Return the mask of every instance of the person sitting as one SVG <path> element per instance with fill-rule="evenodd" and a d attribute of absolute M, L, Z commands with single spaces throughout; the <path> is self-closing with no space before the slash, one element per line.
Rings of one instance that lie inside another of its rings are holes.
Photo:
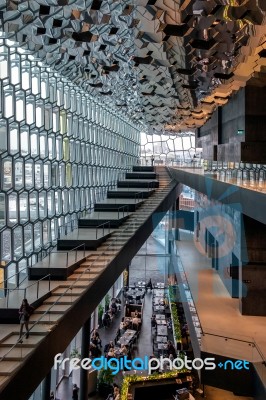
<path fill-rule="evenodd" d="M 151 365 L 153 368 L 157 368 L 155 369 L 153 369 L 151 373 L 153 373 L 151 374 L 159 372 L 160 367 L 156 361 L 157 360 L 153 360 L 152 362 L 151 360 Z M 150 359 L 155 358 L 155 355 L 154 354 L 150 356 Z"/>
<path fill-rule="evenodd" d="M 120 400 L 120 391 L 118 387 L 115 387 L 114 390 L 114 400 Z"/>
<path fill-rule="evenodd" d="M 105 345 L 104 349 L 104 353 L 107 354 L 110 348 L 114 348 L 114 344 L 113 341 L 111 341 Z"/>
<path fill-rule="evenodd" d="M 168 355 L 172 354 L 174 357 L 175 358 L 177 357 L 176 350 L 173 344 L 170 340 L 168 340 L 167 345 L 167 351 Z"/>
<path fill-rule="evenodd" d="M 128 326 L 128 322 L 126 322 L 124 317 L 123 316 L 120 324 L 120 333 L 123 334 L 125 333 L 123 332 L 125 332 L 129 325 Z"/>
<path fill-rule="evenodd" d="M 92 339 L 94 342 L 98 347 L 102 347 L 102 343 L 100 337 L 100 336 L 97 330 L 94 330 L 92 334 Z"/>
<path fill-rule="evenodd" d="M 135 317 L 139 318 L 139 314 L 138 310 L 135 310 L 134 314 L 134 318 Z"/>
<path fill-rule="evenodd" d="M 113 382 L 113 386 L 112 384 L 113 388 L 112 393 L 109 394 L 106 400 L 115 400 L 115 391 L 117 390 L 116 388 L 120 389 L 119 388 L 118 385 L 114 383 Z"/>
<path fill-rule="evenodd" d="M 132 326 L 134 330 L 138 330 L 139 326 L 139 319 L 136 317 L 135 316 L 132 320 Z"/>
<path fill-rule="evenodd" d="M 167 321 L 167 328 L 170 330 L 172 330 L 172 322 L 170 317 Z"/>
<path fill-rule="evenodd" d="M 121 311 L 121 300 L 118 298 L 114 299 L 116 300 L 116 304 L 117 304 L 118 311 Z"/>
<path fill-rule="evenodd" d="M 126 345 L 122 345 L 120 351 L 121 355 L 126 356 L 128 353 L 128 349 Z"/>
<path fill-rule="evenodd" d="M 93 343 L 91 341 L 89 348 L 89 352 L 91 357 L 94 358 L 98 357 L 101 353 L 101 352 L 97 346 Z"/>
<path fill-rule="evenodd" d="M 157 323 L 155 315 L 153 315 L 151 319 L 151 324 L 152 328 L 157 328 Z"/>
<path fill-rule="evenodd" d="M 114 358 L 115 356 L 115 351 L 113 347 L 110 347 L 108 352 L 107 355 L 107 360 L 111 359 L 109 358 Z"/>
<path fill-rule="evenodd" d="M 112 315 L 115 315 L 117 312 L 117 306 L 115 301 L 111 303 L 111 307 L 110 308 Z"/>

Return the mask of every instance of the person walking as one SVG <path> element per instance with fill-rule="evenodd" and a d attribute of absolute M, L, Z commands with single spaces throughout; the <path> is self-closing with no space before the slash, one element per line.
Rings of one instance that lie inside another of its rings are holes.
<path fill-rule="evenodd" d="M 23 329 L 23 328 L 25 324 L 26 332 L 26 340 L 29 336 L 29 327 L 28 327 L 30 315 L 31 315 L 34 309 L 29 304 L 27 300 L 28 299 L 23 299 L 22 303 L 19 309 L 20 329 L 19 339 L 19 343 L 22 343 Z"/>
<path fill-rule="evenodd" d="M 73 388 L 72 397 L 73 400 L 78 400 L 78 395 L 79 389 L 77 385 L 78 384 L 73 384 Z"/>

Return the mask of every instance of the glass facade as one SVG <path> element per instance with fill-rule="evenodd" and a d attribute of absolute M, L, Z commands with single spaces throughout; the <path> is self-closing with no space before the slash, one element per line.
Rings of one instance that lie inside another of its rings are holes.
<path fill-rule="evenodd" d="M 80 215 L 93 208 L 93 204 L 102 197 L 109 187 L 115 184 L 119 174 L 129 169 L 135 164 L 140 152 L 140 128 L 124 117 L 115 108 L 111 110 L 94 99 L 80 87 L 42 63 L 7 39 L 0 39 L 0 88 L 1 94 L 0 113 L 0 224 L 1 252 L 0 256 L 1 266 L 5 271 L 5 278 L 13 276 L 9 282 L 18 285 L 16 273 L 28 265 L 41 259 L 56 243 L 58 233 L 62 227 L 68 231 L 72 229 Z"/>
<path fill-rule="evenodd" d="M 178 164 L 185 161 L 191 162 L 191 160 L 196 153 L 195 142 L 195 132 L 181 132 L 177 135 L 176 133 L 172 135 L 168 133 L 156 134 L 149 134 L 141 131 L 141 161 L 143 165 L 150 164 L 152 156 L 153 157 L 155 164 L 160 164 L 173 165 Z"/>

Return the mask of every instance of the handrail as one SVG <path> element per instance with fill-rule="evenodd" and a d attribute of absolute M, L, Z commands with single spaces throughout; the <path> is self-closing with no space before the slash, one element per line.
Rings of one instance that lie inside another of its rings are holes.
<path fill-rule="evenodd" d="M 107 225 L 109 226 L 109 232 L 107 233 L 110 233 L 110 221 L 106 221 L 108 222 L 105 222 L 97 226 L 96 227 L 96 240 L 98 237 L 98 227 L 99 229 L 102 225 L 103 229 L 103 237 L 104 235 L 104 226 Z"/>
<path fill-rule="evenodd" d="M 78 227 L 78 220 L 72 220 L 66 223 L 64 222 L 62 225 L 58 226 L 58 239 L 60 239 L 61 233 L 61 229 L 64 229 L 65 231 L 65 235 L 67 235 L 67 228 L 69 224 L 71 226 L 71 230 L 77 229 Z M 76 224 L 76 229 L 75 227 Z M 73 228 L 72 226 L 73 224 Z"/>
<path fill-rule="evenodd" d="M 30 328 L 29 331 L 31 331 L 46 315 L 50 313 L 50 311 L 62 298 L 68 291 L 73 289 L 73 288 L 76 284 L 83 276 L 85 274 L 89 271 L 90 271 L 90 268 L 86 268 L 85 270 L 81 272 L 79 276 L 74 280 L 58 298 L 41 316 Z M 111 241 L 111 242 L 98 256 L 92 263 L 91 266 L 95 265 L 95 264 L 99 259 L 100 257 L 105 256 L 107 251 L 112 247 L 114 243 L 118 240 L 119 236 L 115 238 Z M 21 338 L 19 338 L 17 342 L 0 358 L 0 362 L 4 360 L 13 349 L 18 345 Z M 120 236 L 129 229 L 130 229 L 132 225 L 130 225 L 123 229 Z M 166 186 L 170 188 L 171 190 L 171 182 Z M 22 337 L 22 339 L 26 337 L 26 332 Z M 137 220 L 136 223 L 137 225 Z M 55 324 L 56 326 L 56 321 Z"/>
<path fill-rule="evenodd" d="M 27 267 L 25 267 L 25 268 L 17 272 L 4 280 L 0 282 L 0 286 L 1 285 L 13 277 L 18 275 L 25 270 L 27 270 Z"/>
<path fill-rule="evenodd" d="M 237 341 L 237 342 L 246 343 L 256 348 L 256 349 L 263 361 L 263 363 L 266 367 L 266 358 L 253 337 L 250 337 L 251 340 L 247 340 L 236 338 L 234 338 L 229 335 L 217 334 L 209 332 L 206 331 L 208 330 L 204 330 L 200 321 L 200 319 L 197 312 L 196 312 L 200 327 L 202 337 L 207 335 L 221 338 L 226 339 Z M 176 255 L 178 259 L 178 263 L 179 267 L 181 262 L 182 270 L 183 271 L 181 271 L 185 279 L 185 282 L 189 290 L 191 298 L 194 304 L 195 304 L 192 293 L 190 289 L 190 286 L 188 282 L 186 273 L 182 265 L 182 263 L 179 255 L 176 252 Z"/>
<path fill-rule="evenodd" d="M 7 289 L 6 303 L 6 307 L 8 308 L 9 298 L 10 291 L 11 292 L 18 290 L 23 290 L 24 292 L 24 298 L 27 298 L 27 289 L 35 285 L 37 285 L 37 300 L 39 297 L 38 298 L 39 290 L 39 282 L 43 280 L 48 277 L 49 277 L 49 293 L 50 291 L 50 282 L 51 274 L 47 274 L 47 275 L 41 278 L 35 282 L 30 285 L 26 286 L 25 288 L 21 288 Z"/>
<path fill-rule="evenodd" d="M 51 254 L 62 254 L 66 253 L 67 254 L 66 261 L 66 267 L 68 266 L 69 252 L 76 250 L 75 261 L 77 261 L 77 250 L 79 247 L 83 247 L 83 254 L 85 258 L 85 243 L 83 243 L 71 249 L 70 250 L 54 251 L 49 252 L 48 256 L 49 258 L 49 267 L 47 268 L 50 268 L 50 262 Z"/>
<path fill-rule="evenodd" d="M 123 205 L 121 206 L 117 209 L 118 213 L 118 220 L 119 218 L 119 210 L 122 209 L 123 209 L 123 219 L 124 217 L 124 211 L 126 207 L 128 213 L 128 207 L 129 209 L 128 205 Z"/>

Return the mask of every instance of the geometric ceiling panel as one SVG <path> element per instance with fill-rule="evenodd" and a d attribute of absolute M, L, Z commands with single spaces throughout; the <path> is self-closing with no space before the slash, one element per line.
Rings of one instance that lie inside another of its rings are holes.
<path fill-rule="evenodd" d="M 257 73 L 256 82 L 264 71 L 266 63 L 259 61 L 265 57 L 266 47 L 266 1 L 218 0 L 175 1 L 169 0 L 137 0 L 133 1 L 95 0 L 49 0 L 13 1 L 9 0 L 0 5 L 0 35 L 18 43 L 23 50 L 30 53 L 79 85 L 106 104 L 122 106 L 125 113 L 132 119 L 160 130 L 178 131 L 182 129 L 190 129 L 201 125 L 211 114 L 218 105 L 227 101 L 230 96 Z M 222 99 L 218 92 L 227 93 Z"/>

